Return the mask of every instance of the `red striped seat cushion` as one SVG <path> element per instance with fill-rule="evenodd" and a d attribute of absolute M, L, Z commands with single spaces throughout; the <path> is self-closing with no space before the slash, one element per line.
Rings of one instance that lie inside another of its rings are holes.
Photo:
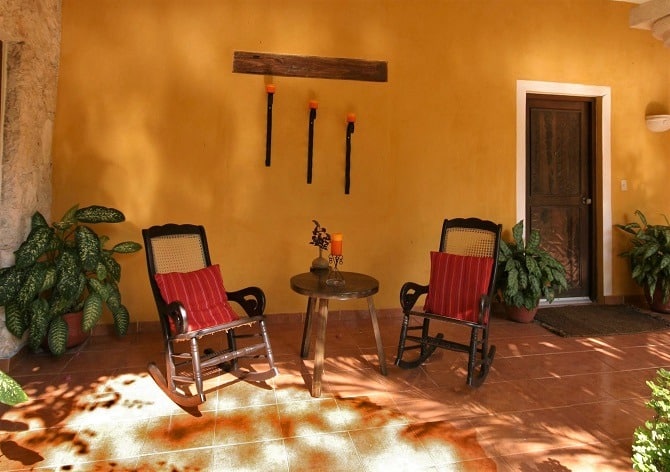
<path fill-rule="evenodd" d="M 432 251 L 431 256 L 431 268 L 429 288 L 424 307 L 425 311 L 435 314 L 468 321 L 479 322 L 478 316 L 481 297 L 487 293 L 493 265 L 493 258 L 485 257 L 464 256 Z M 488 321 L 488 313 L 486 313 L 484 322 Z"/>
<path fill-rule="evenodd" d="M 190 332 L 230 322 L 239 318 L 228 302 L 227 297 L 223 283 L 219 265 L 215 264 L 202 269 L 191 272 L 176 272 L 160 274 L 155 274 L 155 279 L 165 303 L 180 301 L 186 310 L 188 323 L 186 331 Z M 171 328 L 175 333 L 176 329 L 172 319 L 170 319 Z"/>

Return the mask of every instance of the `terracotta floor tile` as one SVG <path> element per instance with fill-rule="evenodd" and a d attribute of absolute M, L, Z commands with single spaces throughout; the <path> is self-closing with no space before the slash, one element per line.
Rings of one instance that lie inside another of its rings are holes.
<path fill-rule="evenodd" d="M 491 342 L 499 348 L 485 385 L 475 389 L 466 385 L 467 354 L 439 350 L 421 367 L 404 370 L 394 365 L 401 319 L 397 312 L 379 319 L 389 375 L 381 376 L 371 324 L 364 307 L 352 315 L 333 306 L 329 319 L 322 397 L 312 398 L 313 348 L 308 359 L 300 359 L 302 320 L 268 324 L 280 375 L 262 383 L 244 382 L 229 374 L 208 377 L 205 382 L 207 402 L 197 408 L 183 409 L 170 400 L 147 373 L 146 364 L 152 360 L 163 370 L 163 348 L 159 333 L 135 333 L 124 338 L 97 336 L 59 358 L 30 352 L 15 363 L 10 373 L 23 385 L 31 400 L 14 408 L 0 405 L 0 470 L 201 471 L 238 470 L 299 471 L 378 470 L 439 471 L 630 470 L 632 432 L 654 413 L 644 406 L 651 393 L 645 382 L 654 378 L 659 367 L 670 366 L 670 331 L 592 338 L 560 338 L 536 324 L 514 323 L 497 314 L 491 321 Z M 433 325 L 431 331 L 460 335 L 458 328 Z M 264 369 L 261 358 L 245 362 L 255 370 Z M 212 336 L 207 345 L 223 341 L 223 337 Z"/>
<path fill-rule="evenodd" d="M 424 445 L 413 433 L 410 425 L 391 425 L 374 429 L 359 430 L 350 432 L 357 451 L 367 471 L 388 471 L 392 463 L 393 470 L 406 471 L 427 469 L 436 466 L 429 452 Z"/>
<path fill-rule="evenodd" d="M 282 439 L 276 440 L 237 444 L 230 446 L 218 446 L 213 449 L 213 462 L 219 470 L 226 471 L 257 471 L 280 472 L 289 472 L 287 449 Z"/>
<path fill-rule="evenodd" d="M 348 472 L 356 470 L 365 470 L 354 443 L 347 432 L 341 433 L 311 434 L 313 435 L 292 437 L 284 440 L 288 463 L 288 470 L 295 472 L 329 471 L 338 472 Z"/>
<path fill-rule="evenodd" d="M 178 451 L 184 449 L 204 448 L 212 446 L 214 442 L 215 428 L 218 420 L 216 412 L 205 412 L 199 417 L 194 417 L 186 413 L 177 414 L 169 416 L 156 417 L 148 420 L 144 434 L 144 439 L 141 449 L 141 454 L 150 454 L 168 451 Z"/>
<path fill-rule="evenodd" d="M 307 436 L 326 433 L 345 431 L 349 430 L 352 424 L 357 418 L 349 413 L 340 409 L 337 401 L 333 398 L 325 398 L 321 400 L 284 403 L 277 406 L 281 425 L 281 437 Z"/>
<path fill-rule="evenodd" d="M 261 405 L 229 410 L 218 410 L 214 425 L 214 445 L 226 445 L 259 441 L 264 441 L 282 438 L 282 430 L 279 413 L 276 405 Z M 207 428 L 212 428 L 208 423 Z"/>
<path fill-rule="evenodd" d="M 504 457 L 506 464 L 502 470 L 573 471 L 596 472 L 619 472 L 632 470 L 632 462 L 630 458 L 630 444 L 619 443 L 611 444 L 604 448 L 602 444 L 587 444 L 559 449 L 549 449 L 534 453 L 509 455 Z"/>
<path fill-rule="evenodd" d="M 561 411 L 541 410 L 526 411 L 490 416 L 473 418 L 469 419 L 477 431 L 478 440 L 489 456 L 504 456 L 512 454 L 535 452 L 558 447 L 568 447 L 583 443 L 590 443 L 599 441 L 594 435 L 580 426 L 568 425 L 560 416 Z"/>
<path fill-rule="evenodd" d="M 144 455 L 137 458 L 136 468 L 138 472 L 148 471 L 188 471 L 217 470 L 218 466 L 214 460 L 213 455 L 213 451 L 210 447 L 203 449 L 181 450 Z"/>

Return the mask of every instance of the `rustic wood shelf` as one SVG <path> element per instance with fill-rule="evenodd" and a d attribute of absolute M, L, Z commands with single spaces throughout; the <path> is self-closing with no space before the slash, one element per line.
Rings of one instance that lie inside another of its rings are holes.
<path fill-rule="evenodd" d="M 233 73 L 240 73 L 298 77 L 383 82 L 388 82 L 387 62 L 345 58 L 276 54 L 253 52 L 235 51 L 233 59 Z"/>

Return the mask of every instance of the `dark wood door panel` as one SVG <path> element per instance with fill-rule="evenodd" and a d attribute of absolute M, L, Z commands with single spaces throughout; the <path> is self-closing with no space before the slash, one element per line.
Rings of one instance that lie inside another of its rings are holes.
<path fill-rule="evenodd" d="M 565 267 L 567 280 L 570 288 L 569 292 L 565 292 L 560 296 L 586 296 L 582 293 L 588 289 L 588 273 L 584 274 L 584 261 L 580 260 L 583 253 L 581 249 L 585 243 L 580 239 L 583 232 L 583 225 L 588 223 L 583 209 L 577 206 L 551 206 L 547 207 L 536 206 L 531 209 L 530 222 L 531 227 L 540 229 L 542 243 L 542 247 L 548 251 Z"/>
<path fill-rule="evenodd" d="M 562 297 L 595 297 L 594 271 L 593 200 L 593 100 L 589 98 L 535 95 L 529 95 L 527 99 L 527 173 L 526 198 L 527 230 L 538 229 L 541 234 L 543 247 L 551 253 L 565 266 L 570 288 Z"/>

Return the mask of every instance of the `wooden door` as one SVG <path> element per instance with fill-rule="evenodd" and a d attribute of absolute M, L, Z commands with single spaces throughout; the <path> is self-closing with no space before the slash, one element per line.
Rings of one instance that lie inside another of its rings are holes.
<path fill-rule="evenodd" d="M 542 247 L 548 251 L 564 265 L 570 289 L 559 297 L 587 297 L 595 300 L 595 265 L 596 244 L 594 226 L 594 116 L 595 100 L 587 97 L 571 97 L 528 94 L 526 103 L 527 123 L 526 230 L 538 229 L 541 233 Z"/>

